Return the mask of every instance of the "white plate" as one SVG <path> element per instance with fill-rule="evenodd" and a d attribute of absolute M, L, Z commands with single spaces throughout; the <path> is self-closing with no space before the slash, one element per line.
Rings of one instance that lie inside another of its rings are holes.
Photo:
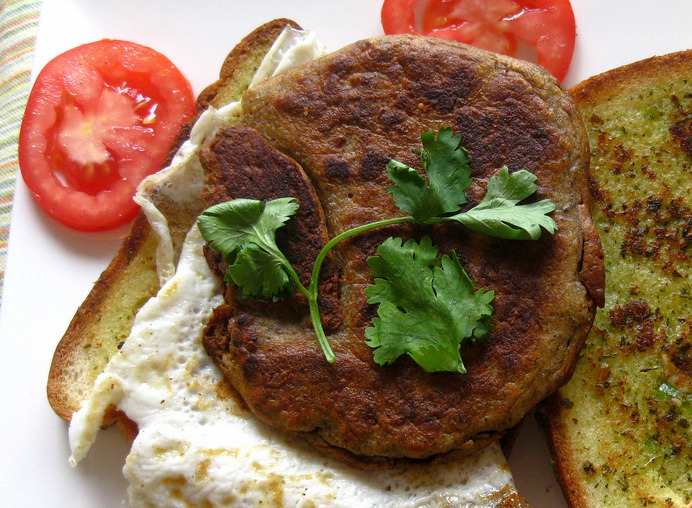
<path fill-rule="evenodd" d="M 97 234 L 80 234 L 68 230 L 47 219 L 35 205 L 20 178 L 17 183 L 0 325 L 0 403 L 3 413 L 0 477 L 0 496 L 7 507 L 121 507 L 126 486 L 120 472 L 128 447 L 115 429 L 102 433 L 87 459 L 76 470 L 68 467 L 67 425 L 54 415 L 45 398 L 46 379 L 53 351 L 79 304 L 112 256 L 126 230 Z M 314 29 L 331 50 L 358 39 L 381 34 L 379 15 L 381 0 L 331 0 L 327 2 L 300 0 L 198 0 L 118 0 L 44 0 L 34 66 L 38 70 L 53 56 L 75 45 L 105 37 L 127 39 L 155 47 L 174 61 L 190 79 L 196 92 L 214 80 L 224 56 L 241 38 L 262 23 L 276 17 L 290 17 L 306 28 Z M 650 0 L 609 1 L 605 0 L 572 0 L 578 27 L 578 38 L 574 61 L 566 82 L 568 86 L 599 72 L 646 57 L 690 47 L 689 24 L 692 19 L 692 4 L 687 0 L 668 0 L 655 11 Z M 534 508 L 566 506 L 552 474 L 547 453 L 532 418 L 528 419 L 519 437 L 511 461 L 518 487 Z"/>

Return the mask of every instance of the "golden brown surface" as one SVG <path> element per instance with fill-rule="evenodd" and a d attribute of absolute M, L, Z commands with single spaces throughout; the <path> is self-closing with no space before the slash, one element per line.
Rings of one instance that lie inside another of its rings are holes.
<path fill-rule="evenodd" d="M 289 19 L 282 18 L 270 21 L 262 25 L 246 36 L 227 56 L 221 68 L 218 81 L 208 86 L 199 96 L 197 104 L 199 109 L 206 109 L 209 105 L 218 108 L 240 99 L 243 93 L 247 89 L 253 78 L 266 53 L 284 29 L 288 26 L 300 30 L 300 25 Z"/>
<path fill-rule="evenodd" d="M 588 146 L 581 122 L 569 97 L 547 73 L 534 66 L 443 41 L 403 36 L 363 41 L 250 89 L 244 96 L 244 122 L 263 134 L 272 145 L 298 162 L 313 182 L 332 236 L 348 228 L 397 214 L 386 188 L 385 164 L 390 157 L 420 167 L 410 148 L 419 146 L 422 132 L 451 125 L 471 154 L 474 183 L 469 190 L 469 207 L 479 202 L 488 179 L 506 164 L 511 170 L 526 169 L 538 175 L 538 198 L 551 198 L 558 206 L 553 215 L 560 232 L 536 242 L 510 242 L 472 234 L 460 227 L 446 226 L 424 231 L 446 252 L 454 249 L 477 286 L 495 290 L 494 330 L 490 338 L 464 355 L 468 374 L 427 373 L 404 358 L 389 367 L 377 367 L 363 334 L 375 312 L 362 291 L 370 279 L 365 260 L 388 235 L 422 236 L 416 227 L 374 231 L 339 245 L 333 257 L 341 273 L 340 300 L 344 317 L 342 325 L 328 335 L 338 360 L 332 366 L 326 362 L 311 330 L 306 325 L 306 309 L 289 317 L 240 308 L 231 312 L 226 338 L 213 338 L 212 355 L 256 416 L 274 426 L 303 435 L 321 449 L 349 458 L 367 456 L 383 462 L 402 457 L 419 459 L 454 450 L 468 454 L 518 422 L 528 410 L 568 379 L 598 304 L 603 300 L 603 269 L 599 241 L 590 219 L 586 182 Z"/>
<path fill-rule="evenodd" d="M 56 413 L 67 421 L 89 394 L 96 378 L 108 361 L 128 335 L 136 312 L 159 289 L 159 280 L 156 270 L 156 253 L 157 239 L 141 211 L 133 225 L 132 230 L 77 312 L 56 349 L 49 374 L 47 389 L 48 400 Z M 288 25 L 298 27 L 294 22 L 284 19 L 277 19 L 257 28 L 235 47 L 227 57 L 221 69 L 219 81 L 204 91 L 197 100 L 198 113 L 205 109 L 212 100 L 216 106 L 238 99 L 246 88 L 258 64 L 281 31 Z M 179 252 L 185 235 L 201 210 L 202 202 L 188 205 L 183 209 L 163 192 L 154 192 L 153 199 L 167 218 L 175 251 Z M 171 156 L 189 135 L 190 124 L 181 130 L 164 166 L 168 165 Z"/>
<path fill-rule="evenodd" d="M 590 177 L 594 219 L 601 236 L 606 264 L 606 304 L 597 314 L 572 380 L 542 407 L 542 417 L 555 460 L 557 474 L 570 505 L 576 507 L 687 507 L 692 500 L 692 442 L 689 423 L 692 418 L 692 311 L 691 296 L 692 160 L 692 51 L 688 51 L 640 61 L 585 80 L 571 90 L 585 123 L 592 151 Z"/>

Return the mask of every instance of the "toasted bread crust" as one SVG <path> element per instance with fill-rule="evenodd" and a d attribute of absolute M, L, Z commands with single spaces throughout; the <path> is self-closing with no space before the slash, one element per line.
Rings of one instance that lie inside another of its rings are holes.
<path fill-rule="evenodd" d="M 56 414 L 68 421 L 90 392 L 96 378 L 108 361 L 128 335 L 137 310 L 159 289 L 156 261 L 157 240 L 142 211 L 134 221 L 131 231 L 76 313 L 55 351 L 50 370 L 47 386 L 48 400 Z M 217 107 L 239 98 L 248 85 L 257 66 L 280 33 L 288 26 L 299 28 L 295 22 L 285 19 L 276 19 L 261 26 L 244 38 L 229 54 L 221 67 L 219 80 L 201 93 L 197 101 L 198 115 L 211 104 Z M 193 210 L 181 220 L 172 209 L 169 218 L 175 248 L 179 250 L 185 234 L 192 223 L 190 217 L 195 217 Z M 188 137 L 193 120 L 181 129 L 164 165 L 166 167 L 177 150 Z M 114 417 L 103 423 L 108 424 L 121 417 Z"/>
<path fill-rule="evenodd" d="M 691 51 L 687 50 L 641 60 L 603 73 L 585 80 L 577 84 L 569 90 L 576 103 L 583 111 L 588 107 L 608 100 L 617 96 L 631 95 L 640 93 L 647 87 L 659 85 L 672 78 L 689 74 Z"/>
<path fill-rule="evenodd" d="M 271 21 L 257 28 L 247 36 L 229 53 L 221 67 L 219 80 L 205 88 L 199 96 L 197 103 L 199 109 L 205 109 L 210 105 L 218 108 L 233 101 L 239 100 L 251 81 L 255 71 L 263 59 L 264 55 L 283 30 L 288 26 L 300 30 L 300 25 L 291 20 L 282 18 Z"/>
<path fill-rule="evenodd" d="M 688 475 L 692 464 L 688 417 L 683 409 L 692 396 L 692 370 L 689 361 L 692 342 L 689 331 L 690 306 L 684 295 L 685 280 L 692 274 L 692 259 L 689 254 L 689 228 L 692 223 L 689 170 L 692 165 L 692 131 L 688 128 L 692 106 L 692 50 L 644 59 L 585 80 L 570 90 L 582 115 L 591 144 L 592 161 L 589 175 L 594 219 L 602 241 L 606 266 L 606 306 L 599 311 L 571 381 L 543 404 L 537 414 L 547 436 L 557 476 L 569 505 L 575 507 L 688 506 L 692 498 Z"/>
<path fill-rule="evenodd" d="M 127 336 L 136 312 L 142 304 L 159 290 L 155 259 L 156 240 L 144 216 L 141 212 L 135 220 L 132 229 L 106 270 L 102 274 L 73 318 L 55 352 L 50 369 L 47 390 L 48 400 L 55 412 L 64 419 L 69 420 L 80 404 L 88 395 L 95 379 Z"/>
<path fill-rule="evenodd" d="M 544 431 L 550 454 L 554 459 L 553 468 L 563 493 L 572 507 L 587 507 L 592 506 L 588 501 L 588 497 L 585 486 L 575 469 L 577 458 L 573 448 L 566 436 L 569 433 L 564 406 L 570 404 L 556 393 L 543 402 L 536 413 L 536 417 Z"/>

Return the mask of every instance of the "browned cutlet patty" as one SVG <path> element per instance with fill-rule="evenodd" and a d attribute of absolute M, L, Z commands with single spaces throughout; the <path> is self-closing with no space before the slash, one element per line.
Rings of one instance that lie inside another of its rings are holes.
<path fill-rule="evenodd" d="M 532 407 L 567 380 L 593 319 L 595 307 L 602 303 L 604 280 L 601 247 L 590 217 L 585 174 L 589 158 L 584 128 L 566 92 L 542 68 L 449 42 L 408 36 L 393 36 L 362 41 L 306 66 L 283 74 L 245 92 L 243 103 L 243 121 L 296 163 L 283 168 L 291 172 L 304 170 L 316 190 L 328 234 L 320 240 L 311 235 L 288 235 L 294 259 L 313 256 L 315 244 L 354 226 L 399 214 L 387 192 L 386 162 L 392 157 L 420 169 L 420 162 L 410 147 L 419 147 L 421 133 L 450 125 L 470 152 L 473 183 L 469 190 L 469 208 L 480 202 L 489 178 L 505 164 L 512 170 L 527 169 L 538 176 L 537 199 L 550 198 L 558 207 L 552 215 L 560 230 L 535 242 L 506 241 L 472 233 L 457 225 L 428 228 L 400 227 L 371 232 L 340 244 L 334 252 L 335 269 L 327 285 L 337 298 L 342 320 L 327 334 L 337 358 L 333 365 L 326 361 L 309 324 L 308 310 L 285 302 L 260 306 L 232 300 L 216 313 L 204 342 L 211 356 L 257 417 L 280 429 L 302 435 L 321 449 L 356 463 L 388 464 L 394 458 L 420 459 L 452 451 L 470 452 L 518 422 Z M 427 373 L 404 356 L 386 368 L 376 365 L 363 333 L 377 312 L 363 292 L 371 280 L 366 260 L 387 236 L 419 237 L 428 233 L 443 252 L 455 251 L 477 287 L 495 290 L 492 336 L 462 353 L 468 373 Z M 203 157 L 209 177 L 233 190 L 249 150 L 223 136 Z M 236 197 L 259 197 L 247 186 L 227 193 Z M 256 182 L 277 169 L 257 169 Z M 282 195 L 282 189 L 271 188 L 264 200 Z M 280 178 L 266 177 L 280 188 Z M 288 184 L 283 195 L 295 195 Z M 336 286 L 333 274 L 341 274 Z"/>
<path fill-rule="evenodd" d="M 308 177 L 296 162 L 274 149 L 258 132 L 242 124 L 222 129 L 216 136 L 210 149 L 199 154 L 203 165 L 207 168 L 203 196 L 206 203 L 215 204 L 238 198 L 254 199 L 266 201 L 283 197 L 294 197 L 300 204 L 296 217 L 277 232 L 277 245 L 287 257 L 296 271 L 303 285 L 308 286 L 316 257 L 328 239 L 323 210 Z M 322 323 L 326 329 L 330 330 L 340 326 L 342 315 L 338 300 L 338 274 L 330 257 L 323 266 L 319 291 Z M 297 291 L 292 298 L 277 305 L 266 305 L 260 302 L 242 301 L 242 305 L 250 305 L 258 309 L 265 308 L 275 315 L 279 313 L 291 316 L 302 316 L 307 300 Z M 205 252 L 208 262 L 222 278 L 227 268 L 225 261 L 207 246 Z M 227 302 L 234 302 L 233 287 L 227 287 L 226 298 Z"/>

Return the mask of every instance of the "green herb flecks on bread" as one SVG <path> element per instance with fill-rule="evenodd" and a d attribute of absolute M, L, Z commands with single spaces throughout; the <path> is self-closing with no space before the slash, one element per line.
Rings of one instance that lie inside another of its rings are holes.
<path fill-rule="evenodd" d="M 592 153 L 590 177 L 594 219 L 602 240 L 606 269 L 606 306 L 598 311 L 572 380 L 542 409 L 555 459 L 558 475 L 570 504 L 581 507 L 687 507 L 692 500 L 692 233 L 692 50 L 641 61 L 603 74 L 579 84 L 571 91 L 586 124 Z"/>

